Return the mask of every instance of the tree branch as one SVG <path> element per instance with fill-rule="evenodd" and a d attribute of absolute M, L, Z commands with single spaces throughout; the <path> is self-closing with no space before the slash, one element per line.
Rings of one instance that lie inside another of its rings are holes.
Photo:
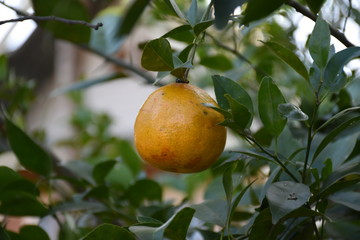
<path fill-rule="evenodd" d="M 72 20 L 59 17 L 55 16 L 33 16 L 29 15 L 27 16 L 23 16 L 15 19 L 11 19 L 2 21 L 0 21 L 0 25 L 7 23 L 14 22 L 19 22 L 27 20 L 32 20 L 36 22 L 43 21 L 56 21 L 61 22 L 66 24 L 75 25 L 81 25 L 89 27 L 94 29 L 97 30 L 104 25 L 100 22 L 96 24 L 95 25 L 84 21 L 78 20 Z"/>
<path fill-rule="evenodd" d="M 147 73 L 136 67 L 130 64 L 125 62 L 120 59 L 107 55 L 104 53 L 96 49 L 90 47 L 86 45 L 77 45 L 80 47 L 103 58 L 107 61 L 112 63 L 118 66 L 128 70 L 132 72 L 146 80 L 147 83 L 152 84 L 155 82 L 155 79 L 151 76 L 147 74 Z"/>
<path fill-rule="evenodd" d="M 288 0 L 284 2 L 286 3 L 286 4 L 292 7 L 298 12 L 302 14 L 315 22 L 316 22 L 317 16 L 310 11 L 310 10 L 299 3 L 293 0 Z M 347 47 L 354 47 L 355 45 L 350 42 L 343 33 L 339 31 L 335 28 L 329 25 L 330 30 L 331 34 L 343 44 Z"/>

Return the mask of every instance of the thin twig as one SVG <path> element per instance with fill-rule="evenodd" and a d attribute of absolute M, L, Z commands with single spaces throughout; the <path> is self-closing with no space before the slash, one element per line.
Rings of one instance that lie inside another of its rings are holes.
<path fill-rule="evenodd" d="M 213 36 L 210 34 L 206 32 L 206 36 L 210 37 L 217 46 L 225 50 L 230 52 L 236 56 L 236 57 L 250 65 L 250 67 L 254 69 L 257 73 L 259 73 L 264 76 L 268 76 L 270 74 L 268 74 L 261 69 L 252 64 L 252 62 L 239 52 L 235 49 L 231 48 L 228 46 L 222 43 Z"/>
<path fill-rule="evenodd" d="M 121 60 L 122 59 L 115 58 L 104 53 L 96 49 L 90 47 L 86 45 L 77 45 L 80 47 L 103 58 L 107 61 L 112 63 L 118 66 L 128 70 L 136 74 L 146 80 L 147 83 L 152 84 L 156 81 L 155 80 L 152 76 L 149 75 L 145 72 L 138 68 L 137 68 L 134 66 Z"/>
<path fill-rule="evenodd" d="M 297 11 L 315 22 L 316 22 L 317 18 L 317 16 L 310 11 L 310 10 L 299 3 L 293 0 L 287 0 L 285 3 L 290 6 L 294 8 Z M 330 30 L 331 34 L 332 35 L 347 47 L 354 47 L 355 45 L 349 41 L 343 33 L 339 31 L 335 28 L 329 25 Z"/>
<path fill-rule="evenodd" d="M 96 24 L 92 24 L 85 21 L 67 19 L 55 16 L 35 16 L 29 15 L 27 16 L 23 16 L 18 18 L 5 20 L 4 21 L 0 21 L 0 25 L 12 22 L 21 22 L 27 20 L 32 20 L 36 22 L 43 21 L 56 21 L 61 22 L 66 24 L 75 25 L 81 25 L 89 27 L 94 29 L 97 30 L 104 25 L 100 22 Z"/>

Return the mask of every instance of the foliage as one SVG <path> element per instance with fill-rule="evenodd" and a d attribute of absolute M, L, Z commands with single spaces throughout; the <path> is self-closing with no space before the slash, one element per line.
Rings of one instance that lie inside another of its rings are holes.
<path fill-rule="evenodd" d="M 184 175 L 149 174 L 129 142 L 111 135 L 108 128 L 111 122 L 109 116 L 93 113 L 83 106 L 80 95 L 73 95 L 78 107 L 71 121 L 78 137 L 61 143 L 79 150 L 79 160 L 62 164 L 17 123 L 16 108 L 22 109 L 28 102 L 28 92 L 17 85 L 13 101 L 4 99 L 7 92 L 1 90 L 2 110 L 0 128 L 22 167 L 37 177 L 30 180 L 19 171 L 0 165 L 0 213 L 5 216 L 36 216 L 42 219 L 48 217 L 55 218 L 60 227 L 59 239 L 287 239 L 356 239 L 359 234 L 360 128 L 360 103 L 357 91 L 360 87 L 359 72 L 343 71 L 348 62 L 360 56 L 360 46 L 354 46 L 338 51 L 331 45 L 330 28 L 325 14 L 319 14 L 315 25 L 302 53 L 292 37 L 296 27 L 294 23 L 285 28 L 274 18 L 281 15 L 291 23 L 292 7 L 302 5 L 294 1 L 264 0 L 241 1 L 229 0 L 225 1 L 215 0 L 208 4 L 203 1 L 156 0 L 152 1 L 135 0 L 130 3 L 124 14 L 103 10 L 93 20 L 106 19 L 104 29 L 96 32 L 83 26 L 69 26 L 58 23 L 46 23 L 39 25 L 58 37 L 77 44 L 85 44 L 96 53 L 102 43 L 104 54 L 112 55 L 137 24 L 151 24 L 140 21 L 145 18 L 154 24 L 160 23 L 170 28 L 167 32 L 143 44 L 142 66 L 148 71 L 157 71 L 157 84 L 175 78 L 180 78 L 201 86 L 212 85 L 220 107 L 208 106 L 224 115 L 225 121 L 221 124 L 228 127 L 229 131 L 243 140 L 238 146 L 224 153 L 211 169 L 198 174 Z M 35 15 L 55 15 L 89 21 L 90 15 L 81 1 L 54 1 L 33 0 Z M 6 220 L 0 226 L 0 239 L 27 239 L 29 235 L 42 239 L 50 239 L 40 226 L 25 226 L 17 233 L 6 230 Z M 181 204 L 163 200 L 166 184 L 187 193 Z M 114 79 L 118 74 L 92 80 L 90 84 L 78 84 L 59 90 L 56 95 L 76 90 Z M 12 86 L 5 56 L 0 59 L 1 86 Z M 303 1 L 311 10 L 310 15 L 321 12 L 326 1 Z M 190 199 L 199 186 L 205 186 L 204 200 L 194 205 Z M 240 15 L 232 14 L 238 6 L 241 10 Z M 359 16 L 359 11 L 347 6 L 353 12 Z M 65 184 L 70 192 L 61 190 Z M 60 196 L 55 199 L 51 198 L 56 193 Z"/>

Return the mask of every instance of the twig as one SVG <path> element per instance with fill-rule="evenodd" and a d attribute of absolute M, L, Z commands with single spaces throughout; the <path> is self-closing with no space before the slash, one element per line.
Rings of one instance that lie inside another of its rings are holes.
<path fill-rule="evenodd" d="M 310 11 L 310 10 L 299 3 L 293 0 L 287 0 L 285 3 L 290 6 L 294 8 L 297 11 L 315 22 L 316 22 L 317 16 Z M 350 42 L 343 33 L 342 33 L 335 28 L 329 25 L 330 30 L 331 34 L 347 47 L 354 47 L 355 45 Z"/>
<path fill-rule="evenodd" d="M 231 48 L 228 46 L 222 43 L 213 36 L 210 34 L 206 32 L 206 36 L 210 37 L 217 46 L 225 50 L 230 52 L 240 59 L 241 60 L 245 62 L 250 65 L 250 67 L 254 69 L 257 73 L 259 73 L 264 76 L 268 76 L 270 74 L 268 74 L 261 69 L 252 64 L 252 62 L 243 55 L 240 53 L 235 49 Z"/>
<path fill-rule="evenodd" d="M 155 79 L 149 75 L 145 72 L 140 69 L 139 69 L 132 65 L 121 60 L 122 59 L 115 58 L 104 53 L 96 49 L 90 47 L 86 45 L 77 45 L 80 47 L 103 58 L 107 61 L 112 63 L 118 66 L 128 70 L 136 74 L 146 80 L 147 83 L 152 84 L 155 82 Z"/>
<path fill-rule="evenodd" d="M 56 21 L 72 25 L 81 25 L 89 27 L 94 29 L 97 30 L 104 25 L 100 22 L 96 24 L 95 25 L 84 21 L 78 20 L 72 20 L 59 17 L 55 16 L 35 16 L 29 15 L 27 16 L 23 16 L 15 19 L 11 19 L 2 21 L 0 21 L 0 25 L 7 23 L 14 22 L 19 22 L 27 20 L 32 20 L 36 22 L 43 21 Z"/>

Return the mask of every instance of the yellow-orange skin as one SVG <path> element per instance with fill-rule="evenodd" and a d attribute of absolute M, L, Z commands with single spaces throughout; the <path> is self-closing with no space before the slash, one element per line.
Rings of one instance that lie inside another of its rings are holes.
<path fill-rule="evenodd" d="M 219 125 L 224 119 L 223 115 L 212 109 L 202 104 L 206 103 L 218 106 L 216 102 L 203 90 L 190 84 L 180 83 L 173 83 L 160 88 L 151 94 L 145 102 L 139 112 L 135 123 L 134 134 L 135 145 L 140 156 L 147 162 L 153 166 L 166 171 L 181 173 L 187 173 L 198 172 L 207 169 L 218 159 L 224 148 L 226 141 L 226 131 L 225 127 Z"/>

